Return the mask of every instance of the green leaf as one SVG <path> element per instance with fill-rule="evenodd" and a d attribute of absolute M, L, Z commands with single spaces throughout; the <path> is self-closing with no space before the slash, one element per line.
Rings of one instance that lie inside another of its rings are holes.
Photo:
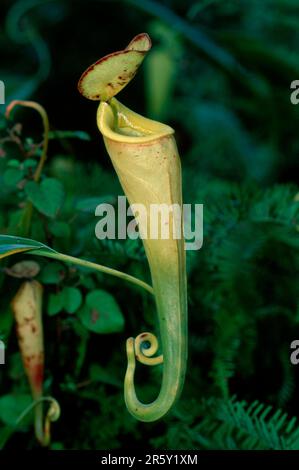
<path fill-rule="evenodd" d="M 37 166 L 37 161 L 33 159 L 29 159 L 25 160 L 23 164 L 25 169 L 33 168 Z"/>
<path fill-rule="evenodd" d="M 25 409 L 29 406 L 32 401 L 31 395 L 27 394 L 14 394 L 16 395 L 10 394 L 12 395 L 5 395 L 0 398 L 0 419 L 4 424 L 11 425 L 15 425 L 18 418 Z"/>
<path fill-rule="evenodd" d="M 25 187 L 25 191 L 29 199 L 37 210 L 43 214 L 49 217 L 55 217 L 63 203 L 64 197 L 64 190 L 62 185 L 60 181 L 56 179 L 52 178 L 47 178 L 40 184 L 33 181 L 27 183 Z"/>
<path fill-rule="evenodd" d="M 17 253 L 36 250 L 40 252 L 36 254 L 50 254 L 55 255 L 55 253 L 59 254 L 54 250 L 41 243 L 37 241 L 20 237 L 11 236 L 5 235 L 0 235 L 0 259 Z"/>
<path fill-rule="evenodd" d="M 107 292 L 102 290 L 96 290 L 88 294 L 86 298 L 86 303 L 79 313 L 79 316 L 84 326 L 89 330 L 95 333 L 105 334 L 110 333 L 114 333 L 122 331 L 124 326 L 124 318 L 118 305 L 113 296 Z"/>
<path fill-rule="evenodd" d="M 65 276 L 65 270 L 64 266 L 60 263 L 56 262 L 51 262 L 53 263 L 48 263 L 43 269 L 41 275 L 41 279 L 42 283 L 47 284 L 58 284 Z"/>
<path fill-rule="evenodd" d="M 72 287 L 65 287 L 60 293 L 50 294 L 49 299 L 48 310 L 48 315 L 53 316 L 64 310 L 71 314 L 75 312 L 81 306 L 82 300 L 82 296 L 81 292 L 78 288 Z"/>
<path fill-rule="evenodd" d="M 86 289 L 88 290 L 92 290 L 95 289 L 96 285 L 95 281 L 94 280 L 91 276 L 87 276 L 84 272 L 84 275 L 80 276 L 80 285 Z"/>
<path fill-rule="evenodd" d="M 55 237 L 62 238 L 69 238 L 70 236 L 70 227 L 67 223 L 60 221 L 51 221 L 48 227 L 50 231 Z"/>
<path fill-rule="evenodd" d="M 57 314 L 63 310 L 64 302 L 64 297 L 62 293 L 63 292 L 60 292 L 56 294 L 50 294 L 49 296 L 48 309 L 48 314 L 49 316 L 53 316 Z"/>
<path fill-rule="evenodd" d="M 73 313 L 76 312 L 81 305 L 82 301 L 82 296 L 81 292 L 78 288 L 72 287 L 65 287 L 63 290 L 63 302 L 65 310 L 69 313 Z"/>
<path fill-rule="evenodd" d="M 10 159 L 7 163 L 7 167 L 12 168 L 18 168 L 19 170 L 20 165 L 20 161 L 16 159 Z"/>
<path fill-rule="evenodd" d="M 19 169 L 15 168 L 10 168 L 5 171 L 3 176 L 4 182 L 7 186 L 16 186 L 23 177 L 23 171 Z"/>

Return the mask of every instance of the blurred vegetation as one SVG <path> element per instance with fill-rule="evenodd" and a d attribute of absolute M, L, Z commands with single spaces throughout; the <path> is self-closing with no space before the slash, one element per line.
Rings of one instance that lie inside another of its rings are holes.
<path fill-rule="evenodd" d="M 87 66 L 110 51 L 122 49 L 135 34 L 145 31 L 151 35 L 154 46 L 140 73 L 119 98 L 132 109 L 170 124 L 175 128 L 183 166 L 185 202 L 204 204 L 204 246 L 197 252 L 188 252 L 190 353 L 186 383 L 180 402 L 166 419 L 152 424 L 142 424 L 130 417 L 123 402 L 122 382 L 126 366 L 125 339 L 144 330 L 157 331 L 155 309 L 148 295 L 117 279 L 50 261 L 38 260 L 42 269 L 38 278 L 45 286 L 44 318 L 46 349 L 46 392 L 59 400 L 62 410 L 61 419 L 54 425 L 51 449 L 111 449 L 125 447 L 180 449 L 299 449 L 299 432 L 294 417 L 299 416 L 297 369 L 289 361 L 291 340 L 296 339 L 299 326 L 298 281 L 299 256 L 298 223 L 298 203 L 294 199 L 298 191 L 299 107 L 290 103 L 290 82 L 299 78 L 299 9 L 297 0 L 236 0 L 166 1 L 137 0 L 109 1 L 2 0 L 0 7 L 0 79 L 5 82 L 7 104 L 13 99 L 37 100 L 47 110 L 51 125 L 49 157 L 42 176 L 53 181 L 54 214 L 47 204 L 36 206 L 28 235 L 63 252 L 108 265 L 149 281 L 148 267 L 139 241 L 98 241 L 94 235 L 95 222 L 94 207 L 101 202 L 115 202 L 121 190 L 96 128 L 94 103 L 84 100 L 76 90 L 77 80 Z M 0 106 L 0 229 L 3 234 L 15 234 L 25 201 L 29 196 L 26 186 L 41 154 L 42 128 L 35 111 L 17 109 L 9 122 L 4 117 L 5 106 Z M 8 425 L 12 425 L 31 399 L 21 363 L 9 304 L 21 282 L 6 275 L 5 267 L 25 258 L 19 255 L 1 263 L 1 295 L 0 336 L 7 344 L 7 364 L 0 369 L 0 441 L 4 443 Z M 102 297 L 104 292 L 113 298 L 125 321 L 122 330 L 103 335 L 100 324 L 96 332 L 84 319 L 84 310 Z M 160 367 L 148 371 L 139 367 L 139 394 L 144 401 L 154 398 L 160 386 Z M 37 448 L 30 421 L 23 422 L 6 443 L 7 448 Z"/>

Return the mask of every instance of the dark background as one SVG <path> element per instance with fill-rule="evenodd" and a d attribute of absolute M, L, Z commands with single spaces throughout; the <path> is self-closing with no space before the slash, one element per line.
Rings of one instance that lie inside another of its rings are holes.
<path fill-rule="evenodd" d="M 51 244 L 61 251 L 112 266 L 148 280 L 146 260 L 140 243 L 98 242 L 94 236 L 93 200 L 87 212 L 78 209 L 78 203 L 94 197 L 109 201 L 122 193 L 96 127 L 96 105 L 80 96 L 76 87 L 81 73 L 92 63 L 107 53 L 124 48 L 134 35 L 144 31 L 151 35 L 153 48 L 137 76 L 119 96 L 120 101 L 136 111 L 174 126 L 182 161 L 185 202 L 204 203 L 204 246 L 199 252 L 188 252 L 190 354 L 186 384 L 181 400 L 169 416 L 160 422 L 146 425 L 136 422 L 126 411 L 122 396 L 122 381 L 126 365 L 125 338 L 145 330 L 157 330 L 154 308 L 146 295 L 118 280 L 83 272 L 67 272 L 64 279 L 51 282 L 43 274 L 39 279 L 45 283 L 46 391 L 59 399 L 63 414 L 53 428 L 52 449 L 108 449 L 134 446 L 174 449 L 210 448 L 214 449 L 299 448 L 295 425 L 291 432 L 287 427 L 292 417 L 298 415 L 298 371 L 290 362 L 290 344 L 298 335 L 298 203 L 293 201 L 298 191 L 299 107 L 290 103 L 290 82 L 299 79 L 299 9 L 297 0 L 267 0 L 137 1 L 3 1 L 0 6 L 0 79 L 5 82 L 7 104 L 13 99 L 37 100 L 47 110 L 52 130 L 87 132 L 90 140 L 75 132 L 71 137 L 51 140 L 45 174 L 59 179 L 65 187 L 66 200 L 57 220 L 68 224 L 71 230 L 67 237 L 48 236 L 46 220 L 41 230 L 37 213 L 29 236 Z M 126 320 L 124 331 L 104 336 L 88 331 L 80 321 L 80 313 L 48 315 L 48 296 L 65 286 L 77 286 L 84 297 L 94 289 L 104 289 L 115 297 Z M 29 393 L 18 352 L 9 304 L 20 282 L 2 275 L 0 334 L 9 346 L 9 365 L 0 369 L 0 407 L 2 431 L 16 419 L 4 412 L 8 402 L 16 411 L 19 394 Z M 13 234 L 12 214 L 17 213 L 23 193 L 3 179 L 8 159 L 23 159 L 14 142 L 0 141 L 3 155 L 0 160 L 0 181 L 1 233 Z M 32 112 L 19 109 L 10 122 L 1 117 L 1 140 L 17 122 L 23 123 L 21 138 L 27 148 L 35 141 L 40 142 L 42 133 L 39 117 Z M 160 382 L 159 370 L 148 371 L 140 368 L 139 397 L 148 401 L 156 396 Z M 8 448 L 37 448 L 30 423 L 26 423 L 17 429 L 6 444 Z M 49 269 L 43 260 L 42 269 Z M 284 412 L 289 414 L 280 422 Z"/>

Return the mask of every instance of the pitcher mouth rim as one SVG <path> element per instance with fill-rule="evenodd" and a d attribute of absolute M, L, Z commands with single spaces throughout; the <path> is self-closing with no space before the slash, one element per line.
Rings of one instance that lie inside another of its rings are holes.
<path fill-rule="evenodd" d="M 168 137 L 174 135 L 174 129 L 167 125 L 145 117 L 132 111 L 121 103 L 116 98 L 112 98 L 109 102 L 101 102 L 98 108 L 97 115 L 97 124 L 100 131 L 104 137 L 114 141 L 123 143 L 146 144 L 150 142 L 155 141 L 164 137 Z M 132 136 L 123 134 L 115 129 L 116 125 L 116 120 L 120 121 L 120 119 L 129 121 L 127 122 L 136 124 L 131 128 L 141 130 L 141 135 Z"/>

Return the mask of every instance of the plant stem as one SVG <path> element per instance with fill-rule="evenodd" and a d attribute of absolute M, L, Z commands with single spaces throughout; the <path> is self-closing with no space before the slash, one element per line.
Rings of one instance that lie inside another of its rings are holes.
<path fill-rule="evenodd" d="M 43 148 L 41 157 L 38 165 L 34 174 L 33 179 L 36 183 L 39 181 L 44 165 L 46 161 L 47 157 L 49 138 L 49 121 L 48 116 L 46 111 L 40 104 L 33 101 L 13 100 L 9 105 L 6 110 L 5 116 L 8 118 L 10 114 L 14 107 L 18 105 L 31 108 L 38 112 L 42 119 L 44 131 Z M 21 218 L 20 225 L 20 235 L 24 236 L 28 236 L 30 232 L 30 227 L 33 210 L 32 202 L 27 201 Z"/>
<path fill-rule="evenodd" d="M 33 250 L 28 252 L 28 254 L 36 255 L 40 255 L 46 257 L 57 259 L 67 263 L 71 263 L 80 266 L 108 274 L 129 282 L 143 288 L 144 289 L 151 294 L 154 294 L 153 288 L 145 282 L 135 277 L 120 271 L 92 262 L 67 255 L 59 253 L 48 253 L 41 250 Z"/>

